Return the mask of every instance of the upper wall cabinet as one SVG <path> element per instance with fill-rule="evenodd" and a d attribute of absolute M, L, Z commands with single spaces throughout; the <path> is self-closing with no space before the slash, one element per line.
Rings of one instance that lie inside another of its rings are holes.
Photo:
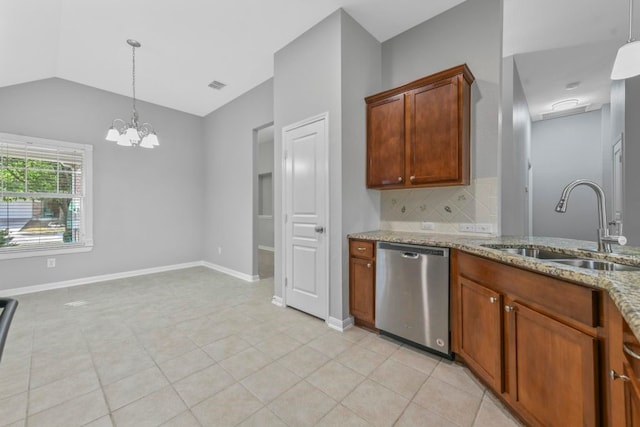
<path fill-rule="evenodd" d="M 470 88 L 474 78 L 468 66 L 464 64 L 366 98 L 367 110 L 367 188 L 390 189 L 441 186 L 468 185 L 470 180 Z"/>

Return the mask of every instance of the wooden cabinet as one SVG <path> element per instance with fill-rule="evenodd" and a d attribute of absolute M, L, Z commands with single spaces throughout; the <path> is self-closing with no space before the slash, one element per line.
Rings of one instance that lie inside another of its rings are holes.
<path fill-rule="evenodd" d="M 356 324 L 369 328 L 375 329 L 375 242 L 350 239 L 349 244 L 350 259 L 349 266 L 349 294 L 350 310 L 351 314 L 354 318 Z"/>
<path fill-rule="evenodd" d="M 470 86 L 475 79 L 466 65 L 461 65 L 390 90 L 367 97 L 367 187 L 381 189 L 459 185 L 468 185 L 470 178 L 470 107 L 471 103 Z"/>
<path fill-rule="evenodd" d="M 602 297 L 601 291 L 502 264 L 458 251 L 452 251 L 452 276 L 453 352 L 530 426 L 599 426 L 602 419 L 599 367 L 599 335 L 601 335 Z"/>
<path fill-rule="evenodd" d="M 609 419 L 611 427 L 635 427 L 640 426 L 640 344 L 627 325 L 613 303 L 609 300 L 607 317 L 609 328 L 609 342 L 607 380 L 609 388 L 610 403 Z"/>

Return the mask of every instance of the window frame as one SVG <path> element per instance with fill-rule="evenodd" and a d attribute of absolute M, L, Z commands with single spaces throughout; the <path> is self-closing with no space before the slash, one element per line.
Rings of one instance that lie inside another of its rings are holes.
<path fill-rule="evenodd" d="M 81 218 L 82 230 L 81 234 L 83 237 L 81 242 L 73 243 L 63 243 L 59 245 L 46 244 L 21 247 L 6 247 L 0 248 L 0 260 L 58 255 L 75 253 L 88 252 L 93 249 L 93 145 L 75 143 L 64 141 L 4 133 L 0 133 L 0 143 L 31 145 L 38 147 L 61 149 L 70 149 L 82 152 L 82 203 Z"/>

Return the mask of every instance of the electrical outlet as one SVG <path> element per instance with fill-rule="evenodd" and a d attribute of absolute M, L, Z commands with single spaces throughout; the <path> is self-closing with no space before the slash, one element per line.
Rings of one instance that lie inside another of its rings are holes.
<path fill-rule="evenodd" d="M 435 228 L 435 224 L 432 222 L 421 222 L 420 228 L 423 230 L 434 230 Z"/>
<path fill-rule="evenodd" d="M 47 266 L 48 268 L 52 268 L 56 267 L 56 259 L 54 258 L 48 258 L 47 261 Z"/>
<path fill-rule="evenodd" d="M 475 231 L 478 233 L 485 233 L 489 234 L 493 232 L 493 229 L 492 224 L 488 223 L 479 223 L 475 225 Z"/>
<path fill-rule="evenodd" d="M 473 232 L 475 231 L 474 226 L 474 224 L 470 223 L 460 223 L 459 226 L 459 231 L 462 232 Z"/>

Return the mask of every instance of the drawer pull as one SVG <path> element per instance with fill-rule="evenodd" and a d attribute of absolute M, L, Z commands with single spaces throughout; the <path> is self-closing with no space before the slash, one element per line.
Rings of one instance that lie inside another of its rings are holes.
<path fill-rule="evenodd" d="M 489 297 L 490 304 L 491 302 L 492 304 L 496 302 L 497 300 L 497 298 L 495 297 Z"/>
<path fill-rule="evenodd" d="M 403 180 L 403 178 L 402 177 L 398 177 L 397 181 L 400 182 L 404 181 Z"/>
<path fill-rule="evenodd" d="M 512 312 L 516 311 L 516 308 L 513 306 L 505 305 L 504 310 L 509 313 Z"/>
<path fill-rule="evenodd" d="M 609 377 L 610 375 L 611 380 L 615 381 L 617 379 L 621 379 L 621 380 L 626 382 L 630 380 L 630 378 L 629 377 L 625 375 L 621 375 L 615 372 L 616 371 L 612 369 L 611 368 Z"/>
<path fill-rule="evenodd" d="M 357 251 L 362 252 L 366 250 L 366 248 L 364 247 L 357 247 L 356 249 Z"/>
<path fill-rule="evenodd" d="M 370 263 L 368 263 L 366 264 L 367 268 L 371 268 L 372 266 L 372 264 Z"/>
<path fill-rule="evenodd" d="M 635 359 L 640 360 L 640 355 L 634 351 L 629 348 L 626 344 L 623 344 L 623 348 L 624 352 Z"/>

